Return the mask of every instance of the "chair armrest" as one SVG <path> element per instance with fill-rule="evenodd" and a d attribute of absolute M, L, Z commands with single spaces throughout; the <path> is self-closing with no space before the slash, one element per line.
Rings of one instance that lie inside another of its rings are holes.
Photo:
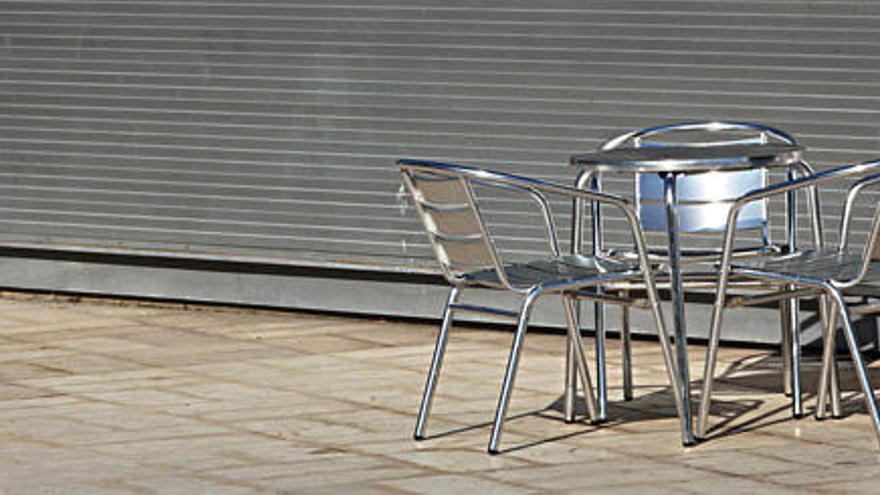
<path fill-rule="evenodd" d="M 422 167 L 427 171 L 441 170 L 446 173 L 458 176 L 465 180 L 505 187 L 531 194 L 540 205 L 543 213 L 553 254 L 558 255 L 558 237 L 545 194 L 554 194 L 582 200 L 608 204 L 621 210 L 628 220 L 640 258 L 640 269 L 650 271 L 650 265 L 647 257 L 646 242 L 636 213 L 630 201 L 623 197 L 599 191 L 581 189 L 544 180 L 465 166 L 411 159 L 402 159 L 397 162 L 399 166 L 414 169 Z"/>
<path fill-rule="evenodd" d="M 862 179 L 852 186 L 848 192 L 845 203 L 841 222 L 839 240 L 839 250 L 842 251 L 846 249 L 848 244 L 848 238 L 850 227 L 852 211 L 855 201 L 862 190 L 868 187 L 874 186 L 880 183 L 880 174 L 875 174 Z"/>
<path fill-rule="evenodd" d="M 504 184 L 517 188 L 530 189 L 545 192 L 560 194 L 592 201 L 597 201 L 617 205 L 627 205 L 631 203 L 625 198 L 604 192 L 578 189 L 573 187 L 539 179 L 476 168 L 428 161 L 408 159 L 402 159 L 397 162 L 399 165 L 416 168 L 422 165 L 436 169 L 439 168 L 471 180 L 482 181 Z"/>
<path fill-rule="evenodd" d="M 857 176 L 880 172 L 880 160 L 876 160 L 854 165 L 843 166 L 796 179 L 772 184 L 766 187 L 748 192 L 736 200 L 734 208 L 738 209 L 748 203 L 783 193 L 815 186 L 848 177 Z"/>
<path fill-rule="evenodd" d="M 726 286 L 729 275 L 734 240 L 736 231 L 735 226 L 739 213 L 743 207 L 749 203 L 792 191 L 813 187 L 845 178 L 880 173 L 880 160 L 875 160 L 853 165 L 842 166 L 808 176 L 788 181 L 773 184 L 764 188 L 753 190 L 740 197 L 735 201 L 728 214 L 728 221 L 722 245 L 722 254 L 719 272 L 719 292 L 723 291 Z"/>

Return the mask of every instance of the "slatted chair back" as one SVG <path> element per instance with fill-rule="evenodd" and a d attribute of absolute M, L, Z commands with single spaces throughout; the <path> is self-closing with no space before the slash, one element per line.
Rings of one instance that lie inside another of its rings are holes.
<path fill-rule="evenodd" d="M 403 179 L 411 195 L 440 265 L 450 282 L 460 281 L 462 274 L 487 269 L 503 270 L 497 251 L 478 208 L 475 195 L 469 180 L 456 174 L 438 168 L 433 170 L 424 167 L 402 166 Z M 503 280 L 503 272 L 498 277 Z"/>
<path fill-rule="evenodd" d="M 725 229 L 727 214 L 734 200 L 746 192 L 763 187 L 767 184 L 767 169 L 763 169 L 729 172 L 710 172 L 680 177 L 678 182 L 679 226 L 681 233 L 721 232 Z M 733 122 L 697 122 L 649 128 L 626 134 L 606 142 L 601 149 L 605 150 L 628 147 L 703 146 L 754 144 L 773 142 L 796 144 L 795 139 L 782 131 L 761 125 Z M 666 232 L 666 223 L 662 178 L 656 174 L 638 174 L 635 183 L 636 206 L 644 230 Z M 737 224 L 737 229 L 760 229 L 764 245 L 769 244 L 767 201 L 760 201 L 749 205 L 743 210 Z"/>
<path fill-rule="evenodd" d="M 847 252 L 849 245 L 849 236 L 857 199 L 865 189 L 870 187 L 876 189 L 880 181 L 880 174 L 874 174 L 863 178 L 852 185 L 849 190 L 845 200 L 840 230 L 838 251 L 842 253 Z M 865 265 L 862 270 L 862 275 L 867 274 L 868 264 L 873 262 L 880 261 L 880 202 L 874 206 L 875 210 L 872 225 L 864 250 L 864 261 Z M 872 165 L 873 162 L 866 162 Z"/>

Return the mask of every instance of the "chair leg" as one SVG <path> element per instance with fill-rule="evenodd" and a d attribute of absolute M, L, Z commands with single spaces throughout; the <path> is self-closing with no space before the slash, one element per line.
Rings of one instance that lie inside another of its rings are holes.
<path fill-rule="evenodd" d="M 839 371 L 836 358 L 832 358 L 830 365 L 830 370 L 831 408 L 832 418 L 838 419 L 843 417 L 841 402 L 841 395 L 839 381 Z M 835 343 L 835 338 L 831 340 Z M 834 352 L 833 347 L 831 352 Z"/>
<path fill-rule="evenodd" d="M 839 371 L 836 356 L 836 319 L 832 326 L 835 330 L 832 335 L 830 342 L 831 363 L 829 367 L 830 371 L 831 410 L 833 418 L 842 418 L 841 395 L 839 377 Z M 833 303 L 829 299 L 826 306 L 826 315 L 837 317 L 837 313 L 834 309 Z"/>
<path fill-rule="evenodd" d="M 821 371 L 817 397 L 816 419 L 825 419 L 829 392 L 831 396 L 831 405 L 832 417 L 837 418 L 841 416 L 839 377 L 836 361 L 836 339 L 837 313 L 826 295 L 820 299 L 821 320 L 823 324 L 823 350 Z"/>
<path fill-rule="evenodd" d="M 672 390 L 677 414 L 682 424 L 682 434 L 684 440 L 688 440 L 685 434 L 685 426 L 689 413 L 685 414 L 684 404 L 679 379 L 678 365 L 675 356 L 671 341 L 671 336 L 666 326 L 660 305 L 659 297 L 650 274 L 645 271 L 644 278 L 647 290 L 647 295 L 651 313 L 653 317 L 668 377 Z M 645 262 L 643 266 L 648 265 Z"/>
<path fill-rule="evenodd" d="M 621 316 L 621 341 L 622 363 L 621 361 L 623 380 L 623 401 L 629 401 L 633 399 L 633 385 L 632 368 L 631 345 L 630 311 L 627 305 L 620 306 Z"/>
<path fill-rule="evenodd" d="M 865 395 L 866 406 L 872 421 L 878 446 L 880 446 L 880 414 L 873 388 L 870 382 L 866 368 L 855 335 L 848 309 L 842 296 L 839 291 L 831 287 L 826 287 L 826 290 L 833 299 L 837 306 L 842 321 L 846 339 L 855 367 L 858 379 Z"/>
<path fill-rule="evenodd" d="M 726 286 L 721 286 L 718 290 L 713 308 L 709 336 L 709 340 L 705 364 L 696 432 L 698 438 L 706 438 L 706 433 L 711 402 L 711 396 L 714 384 L 714 376 L 717 360 L 717 356 L 719 348 L 723 313 L 726 302 Z"/>
<path fill-rule="evenodd" d="M 800 324 L 798 299 L 792 299 L 787 302 L 790 306 L 790 319 L 789 323 L 790 341 L 790 371 L 792 407 L 792 416 L 797 419 L 803 418 L 803 404 L 801 390 L 801 374 L 800 370 L 801 358 Z"/>
<path fill-rule="evenodd" d="M 577 377 L 577 369 L 575 365 L 576 355 L 575 356 L 574 343 L 571 334 L 567 332 L 566 339 L 566 357 L 565 380 L 565 387 L 563 401 L 563 414 L 565 423 L 573 423 L 576 418 L 575 401 L 576 397 Z M 573 303 L 574 307 L 574 324 L 577 329 L 580 330 L 580 301 L 575 299 Z"/>
<path fill-rule="evenodd" d="M 564 421 L 567 423 L 573 423 L 576 419 L 576 411 L 575 404 L 577 380 L 577 368 L 575 365 L 576 355 L 575 357 L 574 343 L 572 337 L 569 332 L 566 337 L 566 355 L 565 384 L 563 410 Z"/>
<path fill-rule="evenodd" d="M 693 438 L 688 435 L 689 430 L 687 424 L 690 417 L 690 412 L 685 410 L 681 385 L 679 379 L 678 366 L 671 340 L 671 336 L 666 326 L 660 305 L 659 296 L 653 283 L 653 278 L 645 268 L 643 273 L 649 305 L 649 309 L 653 317 L 664 362 L 671 388 L 677 414 L 681 424 L 683 442 L 686 446 L 693 443 Z M 643 258 L 642 267 L 647 266 L 646 258 Z"/>
<path fill-rule="evenodd" d="M 785 396 L 791 397 L 792 393 L 791 386 L 791 335 L 790 331 L 791 325 L 791 321 L 790 306 L 787 300 L 783 300 L 779 302 L 780 322 L 780 331 L 781 337 L 780 350 L 783 366 L 783 388 Z"/>
<path fill-rule="evenodd" d="M 451 305 L 455 303 L 460 294 L 461 290 L 457 287 L 453 287 L 450 291 L 444 308 L 441 327 L 438 335 L 424 390 L 414 434 L 414 439 L 419 440 L 424 439 L 427 420 L 430 413 L 434 393 L 436 389 L 440 371 L 445 352 L 449 330 L 452 324 L 453 312 Z"/>
<path fill-rule="evenodd" d="M 599 422 L 598 417 L 598 409 L 591 381 L 585 353 L 583 340 L 577 322 L 575 315 L 575 303 L 572 297 L 567 295 L 563 295 L 563 303 L 566 316 L 568 333 L 568 340 L 572 343 L 571 348 L 575 356 L 576 368 L 580 376 L 581 382 L 584 388 L 584 394 L 589 414 L 591 419 L 594 423 Z"/>
<path fill-rule="evenodd" d="M 606 359 L 606 348 L 607 338 L 605 320 L 605 304 L 597 302 L 594 305 L 594 314 L 596 333 L 596 366 L 597 370 L 596 382 L 598 405 L 599 409 L 598 414 L 597 421 L 605 421 L 607 418 L 607 405 L 608 401 Z"/>
<path fill-rule="evenodd" d="M 539 290 L 529 292 L 521 307 L 516 330 L 510 352 L 509 357 L 490 437 L 488 448 L 489 454 L 497 454 L 502 432 L 503 423 L 509 403 L 512 389 L 514 384 L 519 361 L 522 351 L 522 347 L 533 304 L 541 294 Z"/>

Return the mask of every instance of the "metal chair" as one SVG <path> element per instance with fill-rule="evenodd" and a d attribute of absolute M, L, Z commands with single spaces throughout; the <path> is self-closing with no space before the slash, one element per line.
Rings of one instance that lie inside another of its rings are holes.
<path fill-rule="evenodd" d="M 723 312 L 727 302 L 727 291 L 731 278 L 759 281 L 782 289 L 770 296 L 781 300 L 810 296 L 826 296 L 829 311 L 823 337 L 823 362 L 818 395 L 817 417 L 824 416 L 829 387 L 833 397 L 837 394 L 834 367 L 836 324 L 837 316 L 842 321 L 844 334 L 877 436 L 880 442 L 880 420 L 876 401 L 855 336 L 851 319 L 851 312 L 844 298 L 845 291 L 867 283 L 880 281 L 880 242 L 876 239 L 880 233 L 880 208 L 876 209 L 868 241 L 862 250 L 849 249 L 848 240 L 853 206 L 858 195 L 864 188 L 880 183 L 880 161 L 870 161 L 862 164 L 840 167 L 810 176 L 772 185 L 752 191 L 737 198 L 728 214 L 718 281 L 718 289 L 713 311 L 697 430 L 698 436 L 705 437 L 706 433 Z M 732 247 L 734 242 L 737 220 L 742 211 L 755 201 L 763 201 L 773 196 L 813 187 L 850 177 L 863 177 L 850 188 L 844 208 L 840 229 L 840 243 L 836 249 L 817 249 L 761 258 L 734 260 Z"/>
<path fill-rule="evenodd" d="M 726 214 L 737 197 L 748 191 L 766 186 L 769 177 L 766 168 L 739 172 L 712 172 L 681 177 L 678 183 L 679 201 L 679 232 L 686 234 L 721 233 L 726 227 Z M 648 128 L 627 133 L 611 139 L 599 147 L 602 151 L 623 148 L 751 144 L 773 142 L 797 144 L 794 137 L 778 129 L 751 123 L 717 121 L 713 122 L 690 122 Z M 797 304 L 793 301 L 781 305 L 782 345 L 785 367 L 784 381 L 787 394 L 792 394 L 794 414 L 799 417 L 802 413 L 799 379 L 799 350 Z M 635 182 L 635 202 L 642 228 L 646 232 L 666 232 L 666 218 L 662 179 L 656 174 L 637 174 Z M 737 219 L 736 229 L 759 231 L 759 243 L 737 251 L 742 256 L 794 250 L 797 241 L 795 229 L 788 229 L 785 246 L 776 245 L 771 241 L 767 203 L 763 201 L 749 204 Z M 597 383 L 600 413 L 604 415 L 607 398 L 607 388 L 604 368 L 605 324 L 603 303 L 598 303 L 595 310 L 598 364 Z M 629 307 L 621 305 L 621 325 L 623 388 L 624 400 L 631 400 L 633 383 L 631 368 Z M 721 248 L 685 249 L 682 254 L 685 262 L 717 260 L 721 253 Z M 691 272 L 684 279 L 685 288 L 714 288 L 714 272 Z M 594 254 L 604 251 L 600 211 L 594 204 L 592 209 Z M 818 196 L 814 192 L 807 196 L 814 227 L 814 242 L 821 244 L 821 224 L 819 220 Z M 578 179 L 579 189 L 590 185 L 594 191 L 601 188 L 600 177 L 585 174 Z M 811 174 L 813 169 L 802 161 L 788 173 L 791 179 L 797 174 Z M 666 251 L 658 250 L 650 253 L 652 260 L 661 263 L 666 261 Z M 787 214 L 792 217 L 797 213 L 794 194 L 788 198 Z M 618 250 L 608 252 L 615 256 L 627 256 L 627 252 Z M 576 226 L 582 221 L 575 218 Z"/>
<path fill-rule="evenodd" d="M 574 344 L 575 362 L 585 393 L 589 414 L 594 421 L 598 415 L 580 333 L 575 324 L 573 292 L 581 290 L 580 297 L 592 297 L 584 289 L 615 281 L 640 279 L 645 286 L 658 330 L 671 381 L 676 388 L 674 361 L 644 246 L 645 242 L 634 210 L 626 199 L 599 192 L 585 191 L 544 181 L 468 167 L 417 160 L 400 160 L 399 165 L 403 179 L 421 219 L 445 277 L 452 286 L 443 312 L 442 322 L 428 374 L 414 435 L 417 440 L 423 439 L 454 313 L 475 312 L 516 319 L 517 323 L 488 447 L 489 453 L 497 453 L 502 429 L 533 304 L 543 295 L 549 293 L 562 295 L 569 337 Z M 600 256 L 562 255 L 559 247 L 554 220 L 547 194 L 596 202 L 616 207 L 628 219 L 638 255 L 636 261 L 616 261 Z M 549 251 L 545 258 L 519 263 L 507 263 L 502 260 L 480 208 L 477 192 L 486 193 L 501 190 L 516 193 L 534 201 L 544 220 Z M 466 287 L 505 290 L 520 295 L 523 299 L 518 312 L 460 303 L 458 298 Z"/>

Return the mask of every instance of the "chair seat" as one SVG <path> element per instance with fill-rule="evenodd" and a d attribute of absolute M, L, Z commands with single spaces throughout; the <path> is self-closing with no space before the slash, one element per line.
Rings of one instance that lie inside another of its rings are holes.
<path fill-rule="evenodd" d="M 732 263 L 731 267 L 735 269 L 744 269 L 752 271 L 786 276 L 838 281 L 848 281 L 858 276 L 863 262 L 863 252 L 859 250 L 848 250 L 842 253 L 835 249 L 803 251 L 783 256 L 763 257 L 739 260 Z M 864 281 L 874 281 L 875 284 L 880 283 L 880 262 L 872 262 L 869 267 L 869 271 Z"/>
<path fill-rule="evenodd" d="M 634 262 L 614 260 L 583 255 L 569 255 L 556 259 L 550 258 L 518 263 L 505 264 L 505 270 L 510 283 L 516 286 L 522 287 L 544 285 L 565 284 L 592 278 L 599 280 L 622 278 L 639 275 L 638 264 Z M 488 269 L 463 275 L 464 281 L 468 283 L 493 287 L 501 284 L 494 269 Z"/>

